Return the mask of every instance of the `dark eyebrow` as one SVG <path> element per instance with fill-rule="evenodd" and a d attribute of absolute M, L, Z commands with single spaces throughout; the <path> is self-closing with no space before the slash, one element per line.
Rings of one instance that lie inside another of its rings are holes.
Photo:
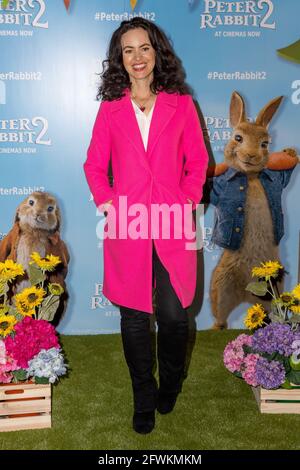
<path fill-rule="evenodd" d="M 143 44 L 140 46 L 139 45 L 140 48 L 146 46 L 146 45 L 149 46 L 151 45 L 149 43 L 145 43 Z M 126 48 L 131 48 L 132 50 L 133 46 L 126 46 L 122 49 L 124 50 Z"/>

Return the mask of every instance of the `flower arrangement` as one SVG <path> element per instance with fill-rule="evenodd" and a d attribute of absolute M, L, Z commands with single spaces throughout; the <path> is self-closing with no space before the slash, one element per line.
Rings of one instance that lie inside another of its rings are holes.
<path fill-rule="evenodd" d="M 258 303 L 249 308 L 244 322 L 246 327 L 250 330 L 250 334 L 242 334 L 226 345 L 223 356 L 225 367 L 236 376 L 244 379 L 246 383 L 254 387 L 260 386 L 266 389 L 289 388 L 300 386 L 300 283 L 290 292 L 279 293 L 278 282 L 283 272 L 283 266 L 277 261 L 268 261 L 252 269 L 252 276 L 257 278 L 257 282 L 251 282 L 246 289 L 258 296 L 264 296 L 269 293 L 271 297 L 270 312 L 266 311 L 262 305 Z"/>
<path fill-rule="evenodd" d="M 17 285 L 25 274 L 24 267 L 10 259 L 0 263 L 0 383 L 6 383 L 32 380 L 36 383 L 55 383 L 61 375 L 66 374 L 67 369 L 59 342 L 56 330 L 51 323 L 59 305 L 60 297 L 64 290 L 60 284 L 47 282 L 47 273 L 54 271 L 61 262 L 59 256 L 49 255 L 43 258 L 36 252 L 32 252 L 28 270 L 28 275 L 30 286 L 25 288 L 21 292 L 15 293 Z"/>

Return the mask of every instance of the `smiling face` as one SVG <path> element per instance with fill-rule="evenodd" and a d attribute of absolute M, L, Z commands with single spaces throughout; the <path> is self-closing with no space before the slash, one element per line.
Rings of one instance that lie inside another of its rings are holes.
<path fill-rule="evenodd" d="M 142 28 L 135 28 L 124 33 L 121 38 L 123 64 L 130 78 L 131 83 L 137 80 L 148 79 L 150 83 L 153 79 L 153 71 L 155 64 L 155 51 L 151 44 L 147 31 Z"/>
<path fill-rule="evenodd" d="M 57 229 L 59 225 L 60 215 L 58 206 L 54 197 L 47 193 L 38 192 L 34 192 L 24 200 L 20 205 L 17 211 L 16 220 L 18 220 L 21 227 L 30 227 L 34 229 L 49 230 Z"/>
<path fill-rule="evenodd" d="M 242 122 L 233 131 L 232 137 L 225 148 L 225 161 L 229 166 L 247 173 L 256 173 L 261 171 L 267 164 L 269 153 L 268 149 L 269 141 L 269 135 L 266 129 L 254 123 L 246 122 Z"/>

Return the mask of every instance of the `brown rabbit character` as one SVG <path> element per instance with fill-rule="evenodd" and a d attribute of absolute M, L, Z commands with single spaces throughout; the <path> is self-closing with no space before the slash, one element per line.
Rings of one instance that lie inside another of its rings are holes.
<path fill-rule="evenodd" d="M 281 204 L 281 197 L 283 189 L 287 186 L 292 172 L 299 160 L 293 148 L 285 150 L 289 158 L 295 158 L 295 165 L 290 169 L 273 170 L 267 168 L 269 156 L 268 147 L 270 137 L 267 128 L 273 116 L 281 103 L 282 97 L 275 98 L 265 105 L 253 123 L 247 121 L 243 98 L 235 91 L 231 97 L 230 112 L 230 120 L 233 130 L 231 138 L 224 150 L 225 162 L 228 168 L 224 173 L 213 178 L 210 200 L 215 207 L 215 223 L 212 236 L 212 241 L 225 249 L 212 275 L 210 289 L 210 299 L 213 313 L 215 320 L 214 329 L 220 329 L 227 328 L 227 319 L 233 309 L 243 302 L 258 302 L 267 307 L 268 303 L 245 290 L 247 284 L 253 280 L 251 274 L 252 268 L 262 262 L 273 260 L 279 260 L 279 242 L 284 233 L 283 216 Z"/>
<path fill-rule="evenodd" d="M 61 303 L 55 316 L 53 323 L 57 325 L 66 308 L 67 295 L 65 280 L 68 270 L 68 265 L 70 258 L 68 250 L 65 243 L 60 238 L 61 215 L 60 210 L 55 197 L 49 193 L 36 191 L 34 192 L 21 202 L 17 208 L 13 227 L 8 233 L 0 242 L 0 262 L 10 259 L 23 265 L 26 274 L 18 280 L 14 294 L 29 286 L 30 284 L 28 277 L 27 271 L 31 260 L 30 255 L 34 252 L 38 252 L 42 258 L 50 254 L 60 257 L 61 263 L 56 267 L 55 271 L 47 273 L 47 281 L 53 283 L 58 283 L 64 288 L 64 292 L 61 297 Z"/>

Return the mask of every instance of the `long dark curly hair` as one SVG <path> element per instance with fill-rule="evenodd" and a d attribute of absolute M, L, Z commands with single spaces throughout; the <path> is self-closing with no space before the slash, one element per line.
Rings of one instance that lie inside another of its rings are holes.
<path fill-rule="evenodd" d="M 131 84 L 129 76 L 123 64 L 121 42 L 121 36 L 129 30 L 141 27 L 146 30 L 149 36 L 150 41 L 155 51 L 155 66 L 153 70 L 153 80 L 149 87 L 153 93 L 163 90 L 169 93 L 189 94 L 193 95 L 193 90 L 185 81 L 186 75 L 180 59 L 177 57 L 171 44 L 165 33 L 156 25 L 152 22 L 141 17 L 136 16 L 130 20 L 122 21 L 120 25 L 113 33 L 110 42 L 106 59 L 102 61 L 102 71 L 99 75 L 101 76 L 101 81 L 96 98 L 98 100 L 106 100 L 110 101 L 121 98 L 124 94 L 125 87 L 131 89 Z"/>

